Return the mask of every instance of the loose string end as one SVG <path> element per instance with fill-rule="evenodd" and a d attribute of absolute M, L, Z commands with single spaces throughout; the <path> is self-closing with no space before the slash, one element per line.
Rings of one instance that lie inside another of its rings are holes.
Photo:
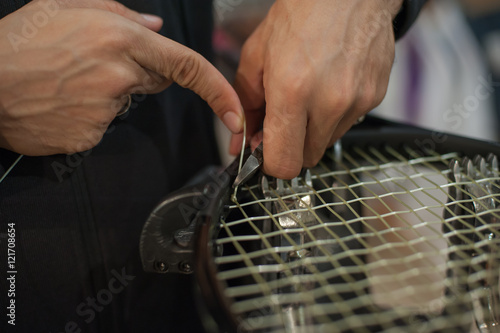
<path fill-rule="evenodd" d="M 238 174 L 240 173 L 243 165 L 244 153 L 246 145 L 246 133 L 247 135 L 246 120 L 244 113 L 243 116 L 243 128 L 244 126 L 243 133 L 242 148 L 241 148 L 239 164 L 238 170 Z M 234 191 L 231 197 L 231 201 L 232 201 L 237 204 L 237 191 L 239 186 L 235 186 Z"/>

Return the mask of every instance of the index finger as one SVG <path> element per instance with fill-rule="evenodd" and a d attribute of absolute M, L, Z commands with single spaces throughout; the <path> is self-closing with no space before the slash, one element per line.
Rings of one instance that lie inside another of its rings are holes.
<path fill-rule="evenodd" d="M 263 168 L 264 173 L 282 179 L 291 179 L 299 175 L 303 164 L 303 156 L 304 144 L 307 127 L 307 115 L 300 102 L 294 103 L 294 101 L 286 98 L 286 95 L 275 89 L 273 94 L 266 98 L 267 102 L 266 115 L 264 119 L 263 140 L 264 163 Z"/>
<path fill-rule="evenodd" d="M 141 27 L 140 34 L 130 46 L 130 54 L 139 65 L 151 70 L 180 85 L 193 91 L 206 101 L 215 113 L 232 133 L 240 133 L 243 129 L 243 111 L 238 96 L 232 87 L 220 72 L 202 56 L 198 53 L 176 42 Z"/>

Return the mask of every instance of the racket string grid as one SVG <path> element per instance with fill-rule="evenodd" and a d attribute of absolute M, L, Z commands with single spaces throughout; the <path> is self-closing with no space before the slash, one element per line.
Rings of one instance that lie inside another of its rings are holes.
<path fill-rule="evenodd" d="M 498 282 L 500 193 L 498 167 L 493 160 L 474 162 L 470 168 L 452 169 L 456 163 L 470 163 L 456 153 L 440 154 L 429 152 L 423 155 L 407 147 L 397 150 L 391 147 L 354 147 L 326 157 L 322 162 L 303 177 L 287 182 L 262 178 L 261 183 L 241 189 L 236 202 L 229 205 L 229 213 L 221 219 L 218 234 L 214 241 L 218 250 L 215 260 L 218 269 L 217 278 L 224 287 L 224 296 L 230 300 L 230 310 L 239 320 L 238 331 L 245 332 L 468 332 L 477 324 L 482 331 L 495 332 L 497 321 Z"/>

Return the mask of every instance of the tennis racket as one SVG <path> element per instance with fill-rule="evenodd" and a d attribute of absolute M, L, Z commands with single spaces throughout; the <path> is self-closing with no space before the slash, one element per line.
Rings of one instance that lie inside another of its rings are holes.
<path fill-rule="evenodd" d="M 304 171 L 301 176 L 289 181 L 279 180 L 259 174 L 239 190 L 233 198 L 231 185 L 237 170 L 236 162 L 222 173 L 206 172 L 202 178 L 164 200 L 154 211 L 145 225 L 141 239 L 141 254 L 145 270 L 162 273 L 168 272 L 195 273 L 197 282 L 195 287 L 200 293 L 200 312 L 208 331 L 227 332 L 500 332 L 499 276 L 500 244 L 499 202 L 500 198 L 499 145 L 442 134 L 370 118 L 364 124 L 353 129 L 331 150 L 327 152 L 317 167 Z"/>

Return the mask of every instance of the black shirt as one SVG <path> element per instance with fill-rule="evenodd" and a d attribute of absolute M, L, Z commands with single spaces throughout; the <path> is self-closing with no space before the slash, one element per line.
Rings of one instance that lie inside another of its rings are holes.
<path fill-rule="evenodd" d="M 152 96 L 135 96 L 132 109 L 125 119 L 113 122 L 99 145 L 91 151 L 71 156 L 25 157 L 0 185 L 0 286 L 1 332 L 196 332 L 201 329 L 191 292 L 193 288 L 189 276 L 149 275 L 142 271 L 138 247 L 141 229 L 153 207 L 167 193 L 182 186 L 192 175 L 207 165 L 219 163 L 214 138 L 211 111 L 203 101 L 193 93 L 174 84 L 162 93 Z M 181 0 L 125 0 L 124 4 L 137 11 L 157 14 L 164 18 L 164 25 L 160 33 L 185 45 L 211 59 L 211 1 Z M 7 278 L 7 230 L 11 223 L 15 223 L 15 326 L 8 325 L 6 293 L 11 286 Z M 425 0 L 407 0 L 404 10 L 395 22 L 396 33 L 400 35 L 407 29 Z M 0 1 L 0 18 L 21 7 L 24 0 Z M 0 150 L 0 173 L 8 167 L 18 154 Z"/>
<path fill-rule="evenodd" d="M 196 311 L 190 295 L 191 285 L 188 277 L 183 276 L 153 275 L 142 272 L 138 249 L 140 232 L 150 212 L 163 196 L 180 187 L 201 168 L 219 163 L 212 125 L 213 113 L 202 100 L 193 93 L 173 84 L 165 92 L 152 96 L 135 95 L 133 107 L 126 118 L 112 123 L 109 131 L 97 147 L 88 152 L 71 156 L 24 157 L 0 185 L 0 284 L 1 332 L 90 332 L 157 332 L 198 331 Z M 140 12 L 154 13 L 164 18 L 162 34 L 194 49 L 211 59 L 211 1 L 175 0 L 127 1 L 123 4 Z M 7 276 L 7 223 L 15 223 L 16 279 L 15 283 L 16 327 L 7 324 L 6 308 Z M 21 6 L 22 1 L 1 1 L 0 10 L 5 14 Z M 17 155 L 0 149 L 0 164 L 6 169 Z"/>

